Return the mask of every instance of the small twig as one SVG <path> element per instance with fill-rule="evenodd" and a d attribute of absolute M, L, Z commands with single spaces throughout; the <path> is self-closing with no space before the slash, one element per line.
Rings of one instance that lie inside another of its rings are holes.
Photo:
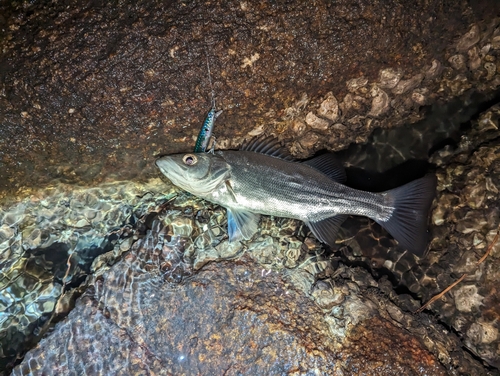
<path fill-rule="evenodd" d="M 467 275 L 468 274 L 463 274 L 458 280 L 453 283 L 440 293 L 432 297 L 430 300 L 417 310 L 416 309 L 415 313 L 419 313 L 423 311 L 425 309 L 431 304 L 442 297 L 445 294 L 464 279 Z"/>
<path fill-rule="evenodd" d="M 458 280 L 454 282 L 441 292 L 433 297 L 421 307 L 414 312 L 419 313 L 425 309 L 431 304 L 442 297 L 442 296 L 448 292 L 465 278 L 468 274 L 463 274 Z M 476 264 L 476 267 L 480 265 L 489 255 L 494 246 L 497 242 L 500 234 L 500 225 L 497 231 L 497 233 L 492 242 L 487 249 L 485 253 Z"/>

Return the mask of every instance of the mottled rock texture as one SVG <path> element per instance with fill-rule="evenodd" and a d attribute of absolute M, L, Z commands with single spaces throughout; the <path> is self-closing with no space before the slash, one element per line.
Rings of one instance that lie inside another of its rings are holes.
<path fill-rule="evenodd" d="M 416 319 L 400 310 L 376 289 L 377 285 L 364 270 L 339 267 L 336 277 L 312 283 L 315 278 L 302 267 L 279 272 L 264 269 L 248 254 L 236 260 L 207 264 L 195 273 L 189 263 L 184 263 L 184 237 L 170 237 L 171 228 L 156 220 L 147 235 L 136 243 L 124 259 L 93 281 L 92 286 L 66 319 L 57 325 L 52 333 L 27 354 L 23 362 L 13 370 L 13 375 L 67 374 L 72 371 L 81 374 L 186 374 L 241 374 L 264 375 L 272 374 L 371 375 L 399 375 L 481 373 L 485 370 L 461 349 L 454 335 L 444 335 L 437 325 L 425 317 Z M 171 279 L 174 269 L 180 278 Z"/>
<path fill-rule="evenodd" d="M 496 236 L 500 225 L 500 198 L 499 194 L 500 160 L 500 107 L 497 103 L 468 124 L 469 128 L 453 143 L 434 153 L 430 160 L 437 166 L 438 191 L 431 217 L 429 253 L 421 259 L 402 250 L 381 227 L 364 218 L 350 218 L 342 227 L 343 239 L 339 243 L 340 260 L 355 265 L 364 265 L 379 281 L 387 276 L 400 293 L 408 294 L 424 303 L 445 289 L 465 274 L 464 279 L 441 298 L 426 308 L 428 312 L 438 315 L 441 321 L 458 334 L 464 346 L 498 372 L 500 355 L 500 302 L 498 298 L 498 285 L 500 278 L 498 265 L 500 241 Z M 380 134 L 364 149 L 354 148 L 353 160 L 374 168 L 384 163 L 391 163 L 390 147 L 397 162 L 403 154 L 406 159 L 420 148 L 403 151 L 402 146 L 409 137 L 399 133 L 399 147 L 397 129 L 385 134 Z M 372 154 L 387 157 L 387 161 L 371 160 L 366 156 Z M 395 299 L 403 305 L 403 294 Z M 393 172 L 393 176 L 406 174 L 399 168 L 399 173 Z M 478 266 L 478 261 L 489 251 L 488 255 Z"/>
<path fill-rule="evenodd" d="M 471 9 L 466 1 L 451 2 L 442 0 L 404 2 L 359 0 L 334 2 L 255 2 L 247 1 L 178 2 L 127 1 L 110 4 L 48 1 L 0 4 L 0 188 L 3 195 L 16 188 L 39 186 L 54 179 L 88 184 L 106 179 L 143 177 L 156 173 L 152 162 L 158 154 L 190 150 L 210 103 L 210 90 L 206 61 L 208 55 L 217 105 L 225 110 L 215 125 L 220 147 L 235 147 L 250 131 L 280 134 L 289 144 L 294 155 L 305 156 L 321 148 L 340 149 L 352 142 L 364 140 L 375 127 L 395 125 L 420 118 L 419 107 L 440 98 L 450 98 L 473 86 L 489 90 L 499 85 L 496 54 L 499 48 L 497 22 L 480 4 Z"/>
<path fill-rule="evenodd" d="M 439 270 L 435 280 L 420 280 L 424 286 L 442 289 L 466 273 L 465 279 L 441 299 L 435 302 L 430 309 L 440 315 L 443 321 L 460 333 L 466 346 L 475 354 L 492 366 L 500 368 L 500 298 L 499 294 L 500 270 L 498 266 L 500 257 L 500 240 L 496 237 L 500 227 L 500 105 L 496 105 L 484 113 L 474 122 L 471 131 L 462 138 L 457 150 L 446 149 L 436 154 L 432 160 L 440 166 L 438 173 L 438 200 L 432 216 L 434 227 L 434 238 L 431 245 L 433 251 L 429 269 Z M 483 262 L 476 264 L 489 249 L 489 254 Z"/>
<path fill-rule="evenodd" d="M 94 2 L 0 2 L 0 199 L 12 193 L 27 195 L 28 190 L 58 179 L 67 183 L 93 184 L 105 180 L 145 178 L 155 173 L 153 161 L 158 154 L 190 150 L 211 100 L 206 63 L 209 59 L 218 107 L 225 108 L 215 131 L 220 148 L 236 147 L 244 137 L 264 132 L 278 134 L 295 156 L 304 157 L 321 148 L 342 149 L 350 143 L 364 141 L 372 130 L 422 118 L 421 106 L 460 95 L 470 89 L 490 93 L 499 87 L 500 20 L 494 18 L 499 3 L 458 1 L 360 2 L 236 2 L 186 3 L 120 2 L 104 6 Z M 247 245 L 250 255 L 236 261 L 216 264 L 211 261 L 238 257 L 243 249 L 229 247 L 223 239 L 226 224 L 221 208 L 172 211 L 168 231 L 156 226 L 125 259 L 105 273 L 106 258 L 101 260 L 90 289 L 74 310 L 38 347 L 31 351 L 14 373 L 66 373 L 68 369 L 83 373 L 191 374 L 205 371 L 256 374 L 317 372 L 327 374 L 494 374 L 498 365 L 498 280 L 496 264 L 498 246 L 477 271 L 473 266 L 493 237 L 498 221 L 497 140 L 484 145 L 481 139 L 464 140 L 460 154 L 441 163 L 439 200 L 434 213 L 434 238 L 429 256 L 421 260 L 402 252 L 388 236 L 374 237 L 368 221 L 345 225 L 354 234 L 335 257 L 323 256 L 324 249 L 313 239 L 300 235 L 296 221 L 264 219 L 259 237 Z M 413 316 L 409 313 L 465 272 L 469 278 L 429 309 L 456 332 L 451 332 L 425 314 Z M 342 265 L 346 260 L 355 265 L 360 255 L 368 259 L 374 275 L 387 274 L 409 294 L 396 295 L 387 279 L 374 280 L 366 271 Z M 23 237 L 23 232 L 14 233 L 9 218 L 2 238 Z M 464 345 L 492 368 L 486 368 L 462 349 Z M 19 296 L 29 291 L 29 286 L 20 285 Z M 18 349 L 1 357 L 18 356 Z M 3 276 L 8 286 L 16 284 Z"/>

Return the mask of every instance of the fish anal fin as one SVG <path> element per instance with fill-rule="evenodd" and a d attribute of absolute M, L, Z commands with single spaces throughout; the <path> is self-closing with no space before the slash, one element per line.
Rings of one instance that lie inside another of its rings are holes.
<path fill-rule="evenodd" d="M 228 230 L 229 238 L 230 242 L 242 240 L 248 240 L 257 232 L 258 228 L 258 224 L 260 220 L 260 215 L 246 211 L 231 209 L 227 208 L 228 224 Z"/>
<path fill-rule="evenodd" d="M 345 183 L 346 179 L 346 175 L 345 170 L 340 160 L 332 153 L 326 153 L 303 162 L 302 163 L 307 165 L 317 170 L 326 175 L 335 181 L 339 183 Z"/>
<path fill-rule="evenodd" d="M 294 161 L 294 159 L 287 149 L 282 146 L 278 139 L 273 136 L 269 136 L 261 135 L 262 136 L 257 136 L 247 141 L 241 146 L 240 150 L 245 151 L 249 151 L 267 155 L 289 161 Z"/>
<path fill-rule="evenodd" d="M 347 218 L 349 216 L 341 214 L 319 221 L 310 221 L 306 222 L 307 225 L 318 240 L 333 247 L 335 243 L 338 232 L 342 224 Z"/>

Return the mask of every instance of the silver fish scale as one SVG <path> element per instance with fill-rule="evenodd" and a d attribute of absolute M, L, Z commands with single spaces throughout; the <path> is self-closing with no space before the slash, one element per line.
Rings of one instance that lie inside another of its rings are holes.
<path fill-rule="evenodd" d="M 302 163 L 285 161 L 280 159 L 252 152 L 238 151 L 223 151 L 218 153 L 231 167 L 229 184 L 234 194 L 221 192 L 228 187 L 220 187 L 219 196 L 227 198 L 229 202 L 218 202 L 222 205 L 234 209 L 247 210 L 258 213 L 316 222 L 340 214 L 360 215 L 383 220 L 388 218 L 394 209 L 384 204 L 384 195 L 356 190 L 336 182 L 320 172 Z"/>

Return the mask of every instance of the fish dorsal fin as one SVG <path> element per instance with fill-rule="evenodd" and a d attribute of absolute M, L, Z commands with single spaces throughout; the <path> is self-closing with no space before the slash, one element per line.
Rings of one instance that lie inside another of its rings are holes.
<path fill-rule="evenodd" d="M 345 183 L 346 179 L 346 175 L 345 170 L 340 160 L 332 153 L 326 153 L 319 156 L 313 158 L 302 163 L 307 165 L 317 170 L 326 175 L 335 181 L 339 183 Z"/>
<path fill-rule="evenodd" d="M 323 243 L 327 244 L 332 247 L 334 246 L 336 240 L 337 234 L 343 222 L 347 219 L 348 215 L 337 215 L 332 217 L 319 221 L 314 222 L 310 221 L 306 223 L 316 238 Z"/>
<path fill-rule="evenodd" d="M 257 231 L 260 219 L 260 215 L 246 211 L 241 210 L 227 209 L 229 242 L 237 241 L 245 239 L 246 240 L 250 239 Z"/>
<path fill-rule="evenodd" d="M 261 135 L 253 138 L 248 141 L 244 142 L 240 150 L 245 151 L 249 151 L 266 155 L 278 158 L 289 161 L 293 161 L 294 159 L 287 149 L 284 148 L 278 140 L 278 139 L 273 136 L 269 136 Z"/>

